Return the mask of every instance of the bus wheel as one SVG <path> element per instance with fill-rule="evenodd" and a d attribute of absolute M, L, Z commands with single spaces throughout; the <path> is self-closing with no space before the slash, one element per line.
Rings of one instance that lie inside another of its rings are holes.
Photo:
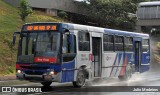
<path fill-rule="evenodd" d="M 49 87 L 50 86 L 52 82 L 41 82 L 42 85 L 46 87 Z"/>
<path fill-rule="evenodd" d="M 73 82 L 73 86 L 76 87 L 81 87 L 85 85 L 85 81 L 86 77 L 84 72 L 85 71 L 82 70 L 78 71 L 77 76 L 77 77 L 76 81 Z"/>
<path fill-rule="evenodd" d="M 122 81 L 127 80 L 129 80 L 131 78 L 132 74 L 132 69 L 130 64 L 129 63 L 126 67 L 125 74 L 122 76 L 117 77 Z"/>

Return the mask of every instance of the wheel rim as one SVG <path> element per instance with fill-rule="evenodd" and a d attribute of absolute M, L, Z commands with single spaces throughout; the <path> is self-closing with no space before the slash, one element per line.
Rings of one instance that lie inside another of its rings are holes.
<path fill-rule="evenodd" d="M 78 76 L 77 77 L 77 83 L 79 86 L 83 86 L 85 82 L 85 77 L 83 73 L 84 72 L 79 72 Z"/>

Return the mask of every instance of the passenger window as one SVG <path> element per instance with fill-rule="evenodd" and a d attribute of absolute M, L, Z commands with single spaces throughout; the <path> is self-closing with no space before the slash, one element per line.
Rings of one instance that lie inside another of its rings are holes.
<path fill-rule="evenodd" d="M 63 62 L 67 62 L 71 61 L 75 58 L 76 54 L 76 39 L 75 35 L 69 34 L 64 34 L 63 37 L 63 44 L 62 48 L 63 58 Z"/>
<path fill-rule="evenodd" d="M 149 39 L 143 39 L 142 42 L 142 50 L 143 52 L 147 52 L 149 49 Z"/>
<path fill-rule="evenodd" d="M 114 37 L 115 45 L 115 51 L 123 51 L 124 50 L 123 43 L 123 36 L 116 36 Z"/>
<path fill-rule="evenodd" d="M 27 37 L 27 33 L 22 34 L 23 38 L 22 36 L 22 42 L 20 43 L 24 43 L 22 45 L 22 51 L 19 55 L 26 55 L 26 47 L 27 39 L 26 41 Z M 23 54 L 21 54 L 21 53 L 22 53 Z"/>
<path fill-rule="evenodd" d="M 78 37 L 79 51 L 90 51 L 90 37 L 89 33 L 88 33 L 84 31 L 80 31 L 79 30 Z"/>
<path fill-rule="evenodd" d="M 129 52 L 133 52 L 133 38 L 131 37 L 125 37 L 124 43 L 125 45 L 124 50 L 125 48 L 125 51 Z"/>
<path fill-rule="evenodd" d="M 104 51 L 114 51 L 113 44 L 113 35 L 104 35 L 103 38 L 103 45 Z"/>

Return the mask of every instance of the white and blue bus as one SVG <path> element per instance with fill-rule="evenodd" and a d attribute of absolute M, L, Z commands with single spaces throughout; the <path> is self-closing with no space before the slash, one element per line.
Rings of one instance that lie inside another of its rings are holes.
<path fill-rule="evenodd" d="M 21 32 L 15 32 L 13 36 L 13 45 L 16 39 L 16 35 L 19 34 L 20 36 L 18 49 L 18 53 L 16 65 L 16 75 L 17 79 L 22 80 L 26 80 L 34 82 L 39 82 L 45 86 L 49 86 L 53 82 L 58 82 L 62 83 L 67 82 L 73 82 L 74 87 L 80 87 L 84 86 L 86 80 L 90 80 L 96 78 L 102 78 L 117 77 L 121 80 L 126 80 L 130 78 L 133 72 L 139 72 L 141 73 L 149 70 L 150 62 L 150 40 L 148 34 L 137 33 L 112 29 L 95 27 L 91 26 L 82 25 L 67 23 L 42 23 L 32 23 L 23 25 Z"/>

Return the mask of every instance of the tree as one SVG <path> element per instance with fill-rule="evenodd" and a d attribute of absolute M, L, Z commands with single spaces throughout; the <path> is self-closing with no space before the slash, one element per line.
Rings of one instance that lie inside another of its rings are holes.
<path fill-rule="evenodd" d="M 87 7 L 86 6 L 87 11 L 87 15 L 98 23 L 98 26 L 105 27 L 114 28 L 124 30 L 134 30 L 137 18 L 136 17 L 134 14 L 136 14 L 137 6 L 139 2 L 146 1 L 150 1 L 148 0 L 84 0 L 91 3 L 89 4 L 84 3 Z"/>
<path fill-rule="evenodd" d="M 64 11 L 60 11 L 59 13 L 58 11 L 58 16 L 65 19 L 67 18 L 67 13 Z"/>
<path fill-rule="evenodd" d="M 32 10 L 27 1 L 25 0 L 21 0 L 20 3 L 19 14 L 21 18 L 22 21 L 25 22 L 26 18 L 29 14 L 32 14 Z"/>

